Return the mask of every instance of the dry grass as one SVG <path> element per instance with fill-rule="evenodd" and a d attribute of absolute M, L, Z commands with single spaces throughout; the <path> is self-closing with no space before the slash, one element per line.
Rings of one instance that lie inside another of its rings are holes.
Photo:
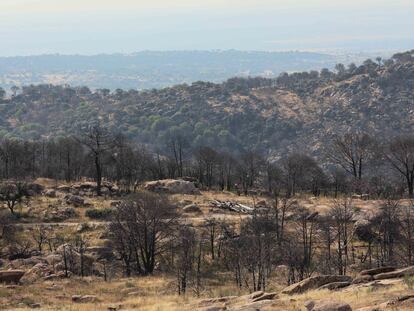
<path fill-rule="evenodd" d="M 120 306 L 126 310 L 159 311 L 169 310 L 173 311 L 184 310 L 193 310 L 198 299 L 190 293 L 186 296 L 178 296 L 175 292 L 175 281 L 172 277 L 161 275 L 156 276 L 122 279 L 106 282 L 97 278 L 75 278 L 53 282 L 49 281 L 41 282 L 31 285 L 25 285 L 12 289 L 0 286 L 0 309 L 6 310 L 30 310 L 29 303 L 40 303 L 43 310 L 81 311 L 106 310 L 108 306 Z M 310 291 L 304 294 L 291 296 L 281 295 L 279 299 L 275 301 L 274 311 L 304 310 L 304 303 L 308 300 L 331 299 L 349 303 L 354 310 L 363 307 L 377 305 L 401 296 L 412 293 L 412 288 L 402 280 L 383 280 L 381 286 L 371 286 L 363 285 L 338 291 L 318 290 Z M 235 287 L 228 276 L 218 276 L 218 278 L 209 280 L 206 284 L 206 289 L 200 298 L 245 295 L 248 291 L 241 291 Z M 71 295 L 92 295 L 97 296 L 99 302 L 81 304 L 72 302 Z M 270 280 L 268 291 L 280 291 L 283 287 L 280 279 Z M 407 303 L 403 303 L 388 310 L 413 310 L 414 305 Z M 58 290 L 50 289 L 54 284 Z"/>
<path fill-rule="evenodd" d="M 338 291 L 320 290 L 315 290 L 299 295 L 291 295 L 293 296 L 281 295 L 280 300 L 291 306 L 286 310 L 305 310 L 304 303 L 309 300 L 331 299 L 337 301 L 341 301 L 350 304 L 353 310 L 364 307 L 377 305 L 405 295 L 412 294 L 412 290 L 401 280 L 385 280 L 381 282 L 384 286 L 368 286 L 364 285 L 350 288 Z M 413 306 L 406 306 L 403 304 L 391 307 L 386 310 L 413 310 Z M 395 309 L 396 306 L 399 309 Z"/>
<path fill-rule="evenodd" d="M 190 294 L 185 297 L 175 295 L 175 280 L 168 276 L 157 276 L 115 280 L 111 282 L 106 282 L 98 278 L 74 278 L 65 280 L 40 282 L 33 285 L 25 285 L 12 289 L 0 286 L 0 309 L 17 310 L 29 310 L 30 303 L 40 303 L 43 310 L 81 311 L 106 310 L 108 306 L 117 306 L 122 305 L 122 309 L 149 311 L 174 310 L 187 310 L 197 299 Z M 379 304 L 399 296 L 413 292 L 404 281 L 391 281 L 386 287 L 354 287 L 340 291 L 330 292 L 326 290 L 318 291 L 311 291 L 303 295 L 287 296 L 283 295 L 277 300 L 275 310 L 304 310 L 303 305 L 305 301 L 328 298 L 348 302 L 354 309 Z M 189 214 L 184 216 L 188 221 L 196 225 L 202 222 L 207 217 L 211 216 L 238 223 L 246 216 L 210 207 L 211 200 L 230 200 L 253 207 L 258 201 L 265 200 L 265 197 L 240 196 L 229 192 L 203 191 L 201 195 L 172 195 L 171 199 L 178 202 L 184 200 L 190 201 L 200 207 L 202 214 Z M 231 276 L 215 273 L 206 282 L 202 297 L 220 297 L 247 294 L 233 285 Z M 65 221 L 66 225 L 53 227 L 62 235 L 69 236 L 74 234 L 78 223 L 87 222 L 94 224 L 93 229 L 84 233 L 88 238 L 90 245 L 98 245 L 103 242 L 98 238 L 103 228 L 94 225 L 103 225 L 98 221 L 92 221 L 84 215 L 87 208 L 76 208 L 78 216 Z M 296 198 L 299 203 L 305 207 L 323 214 L 330 209 L 334 203 L 333 199 L 324 197 L 317 198 L 304 195 Z M 30 204 L 34 217 L 27 220 L 33 223 L 37 223 L 42 221 L 37 215 L 50 204 L 58 204 L 58 198 L 35 197 Z M 73 303 L 71 299 L 72 295 L 93 295 L 98 297 L 99 302 L 83 304 Z M 354 200 L 354 205 L 363 210 L 374 210 L 380 205 L 379 201 Z M 96 208 L 106 208 L 110 206 L 110 200 L 92 197 L 85 199 Z M 282 279 L 273 278 L 268 281 L 268 291 L 280 291 L 284 286 Z M 401 304 L 397 310 L 414 310 L 414 306 Z M 22 211 L 26 213 L 29 207 L 24 206 Z M 54 283 L 57 289 L 50 289 Z M 25 234 L 31 234 L 27 229 Z M 39 182 L 47 183 L 47 180 Z"/>
<path fill-rule="evenodd" d="M 171 310 L 181 310 L 180 306 L 191 302 L 192 297 L 182 297 L 175 295 L 173 287 L 170 286 L 171 280 L 167 277 L 159 276 L 123 279 L 110 282 L 105 282 L 101 279 L 93 278 L 76 278 L 52 282 L 47 281 L 30 285 L 25 285 L 12 289 L 8 289 L 4 287 L 0 287 L 0 309 L 15 310 L 27 310 L 31 309 L 29 305 L 33 303 L 40 303 L 43 310 L 65 310 L 78 311 L 106 310 L 108 306 L 117 306 L 122 305 L 122 309 L 129 309 L 146 311 Z M 72 295 L 92 295 L 97 296 L 99 302 L 93 303 L 73 303 L 71 299 Z M 54 284 L 58 290 L 50 289 Z"/>

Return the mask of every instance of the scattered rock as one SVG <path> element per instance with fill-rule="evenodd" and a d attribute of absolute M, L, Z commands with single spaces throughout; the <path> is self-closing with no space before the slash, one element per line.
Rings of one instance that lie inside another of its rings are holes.
<path fill-rule="evenodd" d="M 267 208 L 268 206 L 266 201 L 264 200 L 260 200 L 262 201 L 258 201 L 256 204 L 256 207 L 259 208 Z"/>
<path fill-rule="evenodd" d="M 335 301 L 331 300 L 320 300 L 315 302 L 312 308 L 310 309 L 307 307 L 309 311 L 352 311 L 352 309 L 349 304 L 342 302 Z M 311 304 L 307 305 L 310 306 Z"/>
<path fill-rule="evenodd" d="M 264 300 L 272 300 L 276 298 L 277 298 L 277 293 L 273 292 L 275 293 L 265 293 L 262 295 L 258 297 L 254 298 L 253 297 L 253 302 L 256 302 Z"/>
<path fill-rule="evenodd" d="M 63 192 L 65 193 L 69 193 L 71 189 L 71 187 L 64 185 L 57 187 L 57 191 Z"/>
<path fill-rule="evenodd" d="M 367 270 L 364 270 L 360 272 L 360 275 L 363 276 L 368 275 L 373 276 L 382 273 L 386 273 L 391 272 L 397 270 L 397 268 L 393 267 L 381 267 L 379 268 L 375 268 Z"/>
<path fill-rule="evenodd" d="M 66 195 L 64 198 L 66 202 L 67 203 L 75 206 L 76 207 L 80 207 L 85 205 L 85 200 L 79 196 L 73 195 Z"/>
<path fill-rule="evenodd" d="M 254 292 L 247 297 L 247 299 L 253 299 L 253 300 L 260 297 L 264 295 L 264 292 L 262 291 L 256 291 L 258 292 Z"/>
<path fill-rule="evenodd" d="M 238 297 L 239 296 L 233 296 L 214 298 L 200 300 L 196 306 L 196 310 L 201 311 L 229 310 L 234 311 L 247 311 L 268 310 L 267 307 L 272 307 L 277 299 L 277 293 L 266 293 L 262 291 L 258 291 L 251 294 Z"/>
<path fill-rule="evenodd" d="M 401 278 L 405 276 L 410 276 L 414 275 L 414 266 L 410 266 L 410 267 L 400 269 L 390 272 L 382 273 L 375 275 L 374 274 L 374 279 L 377 280 L 387 279 L 396 278 Z"/>
<path fill-rule="evenodd" d="M 350 286 L 351 284 L 351 282 L 332 282 L 334 283 L 329 283 L 324 285 L 318 288 L 321 290 L 324 289 L 332 290 L 335 290 Z"/>
<path fill-rule="evenodd" d="M 230 309 L 233 311 L 259 311 L 263 308 L 272 306 L 274 303 L 274 301 L 272 300 L 264 300 L 255 302 L 251 303 L 248 303 L 242 306 L 237 307 Z"/>
<path fill-rule="evenodd" d="M 62 255 L 58 254 L 52 254 L 48 255 L 49 256 L 45 257 L 45 259 L 48 264 L 53 266 L 54 265 L 62 261 L 63 259 Z"/>
<path fill-rule="evenodd" d="M 150 191 L 159 193 L 180 194 L 191 194 L 196 195 L 200 194 L 200 190 L 196 188 L 194 183 L 189 181 L 169 179 L 161 180 L 146 182 L 144 185 L 144 189 Z"/>
<path fill-rule="evenodd" d="M 92 295 L 85 295 L 80 298 L 80 302 L 83 303 L 92 303 L 97 301 L 97 297 Z"/>
<path fill-rule="evenodd" d="M 23 276 L 25 273 L 25 271 L 21 270 L 2 270 L 4 271 L 0 271 L 0 283 L 13 283 L 17 284 Z"/>
<path fill-rule="evenodd" d="M 90 295 L 83 295 L 85 296 L 79 295 L 73 295 L 72 297 L 72 301 L 76 303 L 92 303 L 97 301 L 98 300 L 96 296 Z"/>
<path fill-rule="evenodd" d="M 32 195 L 39 195 L 44 191 L 45 187 L 43 185 L 36 183 L 28 183 L 27 186 L 27 190 L 31 192 L 29 193 Z"/>
<path fill-rule="evenodd" d="M 46 263 L 38 263 L 28 270 L 21 279 L 21 282 L 25 284 L 31 284 L 45 277 L 54 273 L 53 269 Z"/>
<path fill-rule="evenodd" d="M 374 277 L 371 275 L 360 275 L 356 277 L 352 282 L 352 284 L 360 284 L 370 282 L 374 280 Z"/>
<path fill-rule="evenodd" d="M 310 290 L 319 288 L 326 284 L 337 282 L 351 282 L 352 278 L 348 276 L 334 275 L 322 275 L 318 276 L 315 276 L 305 279 L 300 282 L 291 285 L 283 290 L 282 293 L 290 295 L 295 294 L 300 294 Z"/>
<path fill-rule="evenodd" d="M 197 309 L 199 311 L 225 311 L 227 309 L 225 305 L 220 305 L 222 306 L 210 306 Z"/>
<path fill-rule="evenodd" d="M 79 302 L 81 297 L 83 296 L 79 295 L 73 295 L 72 297 L 72 301 L 75 302 Z"/>
<path fill-rule="evenodd" d="M 357 309 L 356 311 L 381 311 L 390 309 L 388 308 L 389 306 L 391 310 L 398 310 L 400 306 L 405 304 L 406 303 L 410 303 L 414 300 L 414 295 L 405 295 L 392 300 L 387 301 L 373 306 L 369 306 Z M 403 309 L 405 310 L 409 310 L 409 309 Z"/>
<path fill-rule="evenodd" d="M 201 210 L 198 206 L 199 205 L 193 204 L 189 204 L 191 205 L 188 205 L 183 208 L 183 212 L 188 213 L 199 213 L 203 212 Z"/>
<path fill-rule="evenodd" d="M 238 296 L 225 296 L 227 297 L 209 298 L 200 300 L 198 303 L 199 306 L 205 306 L 210 304 L 225 303 L 230 301 L 231 300 L 239 298 Z"/>
<path fill-rule="evenodd" d="M 33 309 L 41 308 L 41 305 L 38 303 L 32 303 L 34 304 L 30 304 L 29 307 Z"/>
<path fill-rule="evenodd" d="M 313 309 L 315 305 L 315 301 L 311 300 L 309 300 L 305 302 L 304 305 L 307 310 L 310 311 Z"/>
<path fill-rule="evenodd" d="M 51 198 L 55 198 L 56 196 L 56 191 L 52 189 L 49 189 L 45 191 L 44 194 L 46 196 Z"/>

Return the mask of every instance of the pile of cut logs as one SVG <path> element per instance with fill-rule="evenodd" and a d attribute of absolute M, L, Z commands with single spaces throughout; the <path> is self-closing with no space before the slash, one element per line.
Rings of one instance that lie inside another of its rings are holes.
<path fill-rule="evenodd" d="M 254 208 L 235 202 L 230 201 L 226 201 L 214 200 L 212 201 L 211 202 L 211 206 L 222 209 L 229 210 L 235 212 L 246 214 L 252 214 L 254 210 Z"/>

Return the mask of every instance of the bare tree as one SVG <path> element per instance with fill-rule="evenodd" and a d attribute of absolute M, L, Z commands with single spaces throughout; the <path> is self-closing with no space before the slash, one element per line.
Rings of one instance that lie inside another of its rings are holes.
<path fill-rule="evenodd" d="M 175 167 L 177 170 L 178 177 L 183 177 L 184 173 L 184 151 L 187 146 L 188 146 L 188 142 L 184 135 L 178 131 L 175 131 L 171 133 L 170 132 L 167 138 L 167 148 L 169 149 L 173 156 L 174 164 L 175 162 Z"/>
<path fill-rule="evenodd" d="M 82 278 L 85 276 L 85 254 L 87 246 L 88 241 L 86 237 L 82 235 L 76 235 L 74 242 L 74 247 L 75 251 L 79 254 L 79 272 Z"/>
<path fill-rule="evenodd" d="M 414 262 L 414 201 L 411 201 L 409 205 L 402 206 L 401 209 L 400 232 L 400 236 L 403 252 L 403 260 L 406 265 L 412 265 Z"/>
<path fill-rule="evenodd" d="M 388 161 L 391 165 L 394 170 L 395 170 L 405 178 L 409 196 L 412 198 L 414 195 L 414 136 L 406 136 L 404 137 L 398 137 L 388 144 L 388 145 L 385 149 L 385 156 Z"/>
<path fill-rule="evenodd" d="M 39 252 L 42 252 L 43 250 L 43 245 L 47 243 L 51 234 L 47 227 L 43 225 L 38 225 L 40 226 L 35 227 L 33 231 L 33 238 L 35 241 L 38 247 Z"/>
<path fill-rule="evenodd" d="M 336 263 L 339 275 L 345 275 L 347 270 L 349 257 L 349 250 L 355 231 L 353 220 L 354 212 L 354 208 L 351 199 L 344 199 L 342 200 L 335 200 L 333 206 L 330 210 L 328 214 L 332 219 L 333 221 L 332 227 L 334 232 L 337 246 L 336 251 Z"/>
<path fill-rule="evenodd" d="M 107 128 L 102 127 L 98 122 L 97 124 L 87 127 L 81 135 L 75 138 L 79 142 L 82 144 L 90 151 L 93 158 L 95 170 L 95 179 L 97 184 L 96 191 L 98 196 L 101 196 L 102 181 L 103 175 L 103 160 L 104 156 L 107 152 L 113 148 L 114 139 L 112 135 Z"/>
<path fill-rule="evenodd" d="M 176 252 L 177 250 L 177 257 L 175 262 L 175 266 L 177 278 L 177 289 L 179 295 L 186 293 L 190 278 L 193 271 L 195 260 L 196 238 L 196 233 L 194 229 L 187 225 L 184 225 L 178 230 Z"/>
<path fill-rule="evenodd" d="M 159 256 L 165 252 L 167 243 L 166 243 L 172 235 L 172 230 L 175 224 L 176 216 L 174 209 L 166 198 L 152 193 L 143 192 L 135 194 L 116 207 L 115 215 L 110 225 L 110 230 L 114 244 L 123 244 L 123 246 L 120 250 L 119 245 L 115 247 L 129 269 L 132 257 L 136 259 L 136 270 L 138 274 L 151 274 L 154 270 Z"/>
<path fill-rule="evenodd" d="M 323 175 L 321 170 L 314 159 L 307 155 L 300 153 L 292 153 L 282 160 L 284 172 L 284 180 L 286 188 L 286 192 L 287 196 L 295 195 L 298 190 L 310 190 L 316 186 L 316 192 L 318 192 L 320 180 L 322 175 Z"/>
<path fill-rule="evenodd" d="M 214 149 L 207 147 L 203 147 L 197 149 L 194 154 L 197 165 L 198 179 L 200 183 L 206 185 L 209 189 L 212 187 L 215 174 L 215 170 L 218 163 L 218 153 Z"/>
<path fill-rule="evenodd" d="M 329 159 L 336 164 L 340 166 L 347 172 L 352 175 L 355 179 L 360 180 L 362 179 L 365 167 L 367 166 L 372 155 L 373 139 L 366 134 L 361 134 L 358 133 L 354 134 L 345 134 L 344 136 L 336 138 L 333 142 L 328 154 Z"/>
<path fill-rule="evenodd" d="M 305 277 L 309 277 L 313 271 L 312 270 L 312 260 L 314 249 L 314 243 L 316 231 L 316 221 L 318 214 L 317 212 L 313 213 L 307 209 L 302 207 L 296 207 L 294 216 L 297 230 L 302 247 L 302 255 L 301 253 L 302 263 L 300 264 L 299 275 L 300 279 L 303 279 Z"/>
<path fill-rule="evenodd" d="M 207 232 L 210 248 L 210 252 L 212 260 L 215 260 L 216 256 L 216 251 L 215 247 L 216 241 L 218 235 L 219 225 L 218 221 L 214 218 L 212 217 L 208 217 L 210 218 L 205 219 L 203 226 Z"/>

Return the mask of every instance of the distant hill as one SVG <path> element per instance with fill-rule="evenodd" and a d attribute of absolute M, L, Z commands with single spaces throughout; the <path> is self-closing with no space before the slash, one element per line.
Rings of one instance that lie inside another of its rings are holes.
<path fill-rule="evenodd" d="M 276 77 L 282 72 L 289 72 L 313 70 L 319 70 L 323 68 L 333 69 L 334 65 L 339 62 L 349 63 L 353 62 L 360 63 L 366 55 L 332 55 L 320 53 L 302 52 L 253 52 L 231 51 L 197 51 L 153 52 L 149 51 L 126 55 L 121 54 L 88 56 L 70 55 L 49 55 L 18 57 L 0 57 L 0 86 L 8 90 L 14 85 L 46 84 L 69 84 L 73 86 L 87 85 L 93 89 L 100 88 L 146 89 L 166 87 L 184 83 L 191 83 L 197 81 L 206 81 L 218 83 L 235 76 L 257 76 Z"/>
<path fill-rule="evenodd" d="M 239 150 L 257 148 L 276 156 L 288 151 L 299 148 L 315 155 L 320 153 L 325 142 L 335 134 L 350 131 L 363 130 L 381 139 L 414 131 L 414 51 L 395 55 L 391 60 L 368 60 L 359 66 L 351 65 L 347 67 L 339 65 L 335 73 L 328 70 L 286 74 L 276 79 L 254 78 L 247 79 L 237 78 L 230 79 L 223 83 L 198 82 L 191 85 L 179 85 L 168 88 L 138 92 L 134 90 L 126 91 L 118 90 L 112 94 L 105 90 L 91 91 L 85 87 L 76 88 L 59 86 L 43 85 L 23 87 L 13 98 L 4 100 L 0 106 L 0 137 L 11 137 L 32 138 L 64 136 L 77 131 L 81 123 L 87 123 L 98 118 L 115 131 L 122 132 L 135 141 L 154 147 L 163 148 L 168 137 L 179 136 L 186 140 L 189 147 L 208 145 L 221 149 Z"/>

